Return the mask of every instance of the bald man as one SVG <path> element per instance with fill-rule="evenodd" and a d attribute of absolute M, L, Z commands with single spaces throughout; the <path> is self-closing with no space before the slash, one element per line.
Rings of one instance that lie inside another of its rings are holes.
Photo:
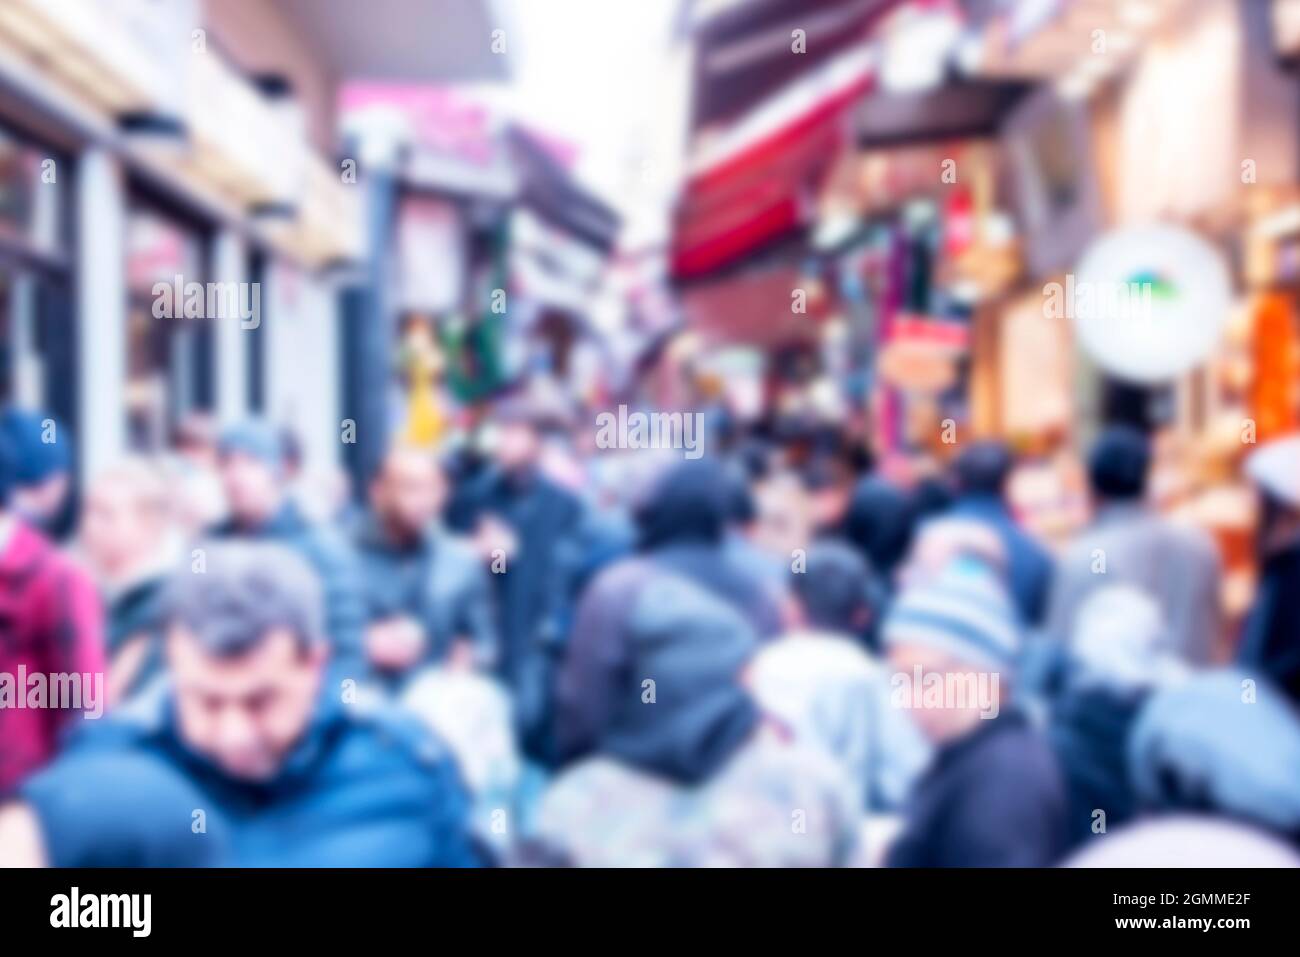
<path fill-rule="evenodd" d="M 400 444 L 391 449 L 369 486 L 369 509 L 358 524 L 354 538 L 367 605 L 366 651 L 371 665 L 380 676 L 399 686 L 417 669 L 427 665 L 490 668 L 497 658 L 497 635 L 492 616 L 487 573 L 479 556 L 469 545 L 446 530 L 439 519 L 448 489 L 442 471 L 430 452 Z"/>

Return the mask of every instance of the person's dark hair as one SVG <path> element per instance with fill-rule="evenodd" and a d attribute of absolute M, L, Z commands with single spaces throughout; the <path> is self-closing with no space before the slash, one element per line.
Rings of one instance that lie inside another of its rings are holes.
<path fill-rule="evenodd" d="M 1088 463 L 1089 481 L 1094 494 L 1100 498 L 1116 500 L 1129 500 L 1141 498 L 1144 493 L 1150 460 L 1150 449 L 1147 436 L 1131 426 L 1115 425 L 1107 428 L 1095 442 Z"/>
<path fill-rule="evenodd" d="M 61 473 L 69 473 L 72 467 L 71 447 L 64 431 L 62 440 L 56 440 L 60 434 L 57 424 L 45 413 L 10 406 L 0 413 L 0 432 L 4 433 L 11 453 L 10 476 L 11 487 L 34 487 Z"/>
<path fill-rule="evenodd" d="M 799 470 L 798 474 L 805 489 L 816 492 L 839 487 L 851 480 L 852 476 L 851 470 L 838 458 L 824 453 L 810 458 Z"/>
<path fill-rule="evenodd" d="M 917 519 L 917 504 L 915 499 L 889 480 L 877 475 L 870 475 L 860 480 L 854 491 L 844 523 L 844 535 L 886 582 L 892 581 L 894 573 L 909 549 Z"/>
<path fill-rule="evenodd" d="M 737 463 L 733 463 L 726 471 L 728 510 L 729 523 L 744 526 L 758 520 L 758 507 L 745 473 Z"/>
<path fill-rule="evenodd" d="M 790 575 L 792 589 L 803 609 L 805 619 L 814 627 L 841 634 L 857 634 L 863 631 L 875 609 L 875 580 L 870 565 L 855 549 L 844 543 L 829 541 L 815 544 L 808 550 L 805 570 Z"/>
<path fill-rule="evenodd" d="M 730 496 L 730 484 L 722 466 L 708 459 L 682 461 L 670 467 L 652 483 L 649 493 L 636 509 L 635 516 L 639 533 L 639 546 L 644 550 L 685 542 L 717 543 L 721 540 L 729 520 L 734 513 L 735 505 Z"/>
<path fill-rule="evenodd" d="M 993 441 L 981 441 L 973 444 L 962 451 L 954 462 L 953 473 L 960 494 L 1001 497 L 1013 463 L 1013 457 L 1004 443 Z"/>
<path fill-rule="evenodd" d="M 1282 499 L 1267 489 L 1259 489 L 1259 509 L 1256 524 L 1255 548 L 1262 560 L 1277 550 L 1279 541 L 1286 543 L 1283 547 L 1289 548 L 1294 539 L 1293 531 L 1300 526 L 1300 508 Z"/>
<path fill-rule="evenodd" d="M 912 493 L 912 510 L 914 522 L 919 523 L 926 519 L 943 514 L 953 505 L 955 495 L 949 481 L 941 475 L 930 475 L 919 480 Z"/>
<path fill-rule="evenodd" d="M 195 635 L 208 654 L 220 657 L 237 657 L 256 647 L 273 628 L 286 628 L 294 634 L 302 651 L 326 641 L 321 585 L 316 574 L 299 555 L 282 545 L 265 542 L 213 542 L 201 546 L 202 569 L 189 565 L 177 571 L 169 583 L 165 604 L 166 620 L 182 624 Z"/>
<path fill-rule="evenodd" d="M 735 461 L 747 480 L 754 482 L 767 478 L 771 470 L 771 457 L 772 451 L 768 442 L 750 435 L 738 444 L 735 453 Z"/>

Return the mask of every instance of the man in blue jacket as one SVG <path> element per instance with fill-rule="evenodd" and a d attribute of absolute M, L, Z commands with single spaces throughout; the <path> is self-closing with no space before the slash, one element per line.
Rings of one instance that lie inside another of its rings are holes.
<path fill-rule="evenodd" d="M 585 510 L 582 500 L 546 476 L 540 466 L 546 417 L 522 398 L 511 396 L 493 408 L 493 424 L 497 431 L 492 465 L 462 490 L 456 517 L 460 528 L 476 540 L 489 563 L 500 642 L 496 672 L 512 693 L 516 725 L 523 748 L 534 760 L 547 764 L 553 757 L 551 734 L 554 673 L 567 635 L 580 559 Z"/>
<path fill-rule="evenodd" d="M 319 585 L 307 564 L 285 547 L 265 542 L 212 545 L 205 573 L 179 572 L 169 596 L 166 645 L 171 684 L 82 732 L 59 759 L 19 787 L 18 802 L 0 809 L 0 866 L 471 866 L 479 862 L 468 835 L 467 802 L 458 771 L 442 745 L 412 719 L 347 704 L 348 692 L 325 677 L 329 646 L 323 633 Z"/>

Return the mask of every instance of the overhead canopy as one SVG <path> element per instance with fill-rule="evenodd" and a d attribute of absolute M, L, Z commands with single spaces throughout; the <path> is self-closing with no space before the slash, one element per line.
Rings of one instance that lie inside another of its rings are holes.
<path fill-rule="evenodd" d="M 519 172 L 520 201 L 548 223 L 569 233 L 595 248 L 607 253 L 613 249 L 621 224 L 619 217 L 612 209 L 576 183 L 571 175 L 537 136 L 519 127 L 512 127 L 507 134 L 512 157 Z"/>
<path fill-rule="evenodd" d="M 903 93 L 876 92 L 865 99 L 857 113 L 857 142 L 863 148 L 921 144 L 939 141 L 988 136 L 995 133 L 1002 119 L 1032 87 L 1028 83 L 954 80 L 934 90 Z"/>
<path fill-rule="evenodd" d="M 875 21 L 901 0 L 751 0 L 745 3 L 731 5 L 695 26 L 696 50 L 692 129 L 733 121 L 783 87 L 860 42 Z M 802 31 L 803 53 L 794 53 L 795 31 Z"/>
<path fill-rule="evenodd" d="M 686 325 L 714 342 L 740 342 L 763 346 L 776 346 L 795 341 L 808 341 L 816 336 L 824 316 L 820 304 L 811 304 L 807 311 L 797 312 L 791 308 L 794 291 L 809 286 L 809 281 L 793 263 L 774 262 L 767 265 L 730 274 L 712 281 L 693 284 L 682 290 L 681 303 Z"/>
<path fill-rule="evenodd" d="M 851 107 L 871 85 L 875 60 L 870 50 L 861 48 L 849 51 L 780 92 L 727 131 L 703 142 L 689 165 L 686 184 L 675 213 L 671 273 L 677 281 L 707 275 L 777 239 L 803 229 L 813 213 L 813 200 L 842 145 L 851 137 Z"/>

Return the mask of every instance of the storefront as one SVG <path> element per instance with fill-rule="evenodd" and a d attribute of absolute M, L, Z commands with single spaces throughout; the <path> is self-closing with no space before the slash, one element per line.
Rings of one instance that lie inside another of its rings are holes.
<path fill-rule="evenodd" d="M 72 177 L 72 166 L 64 156 L 0 122 L 0 402 L 47 411 L 75 430 L 75 397 L 72 385 L 75 357 L 72 345 L 71 266 L 71 218 L 58 180 Z"/>
<path fill-rule="evenodd" d="M 214 335 L 209 322 L 186 319 L 182 312 L 161 317 L 157 316 L 155 286 L 171 287 L 179 276 L 186 282 L 202 283 L 209 270 L 210 244 L 205 226 L 137 193 L 132 199 L 126 218 L 127 283 L 126 348 L 127 377 L 125 410 L 130 447 L 135 451 L 157 451 L 165 447 L 176 424 L 188 413 L 213 411 L 214 389 Z"/>

